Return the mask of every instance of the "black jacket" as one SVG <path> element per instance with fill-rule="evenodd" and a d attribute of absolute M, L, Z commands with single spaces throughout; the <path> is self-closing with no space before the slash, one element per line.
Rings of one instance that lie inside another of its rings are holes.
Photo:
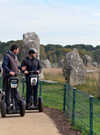
<path fill-rule="evenodd" d="M 39 60 L 36 58 L 31 59 L 27 56 L 22 62 L 21 64 L 21 68 L 22 66 L 26 66 L 28 72 L 29 71 L 35 71 L 39 70 L 41 73 L 42 68 L 40 60 Z"/>

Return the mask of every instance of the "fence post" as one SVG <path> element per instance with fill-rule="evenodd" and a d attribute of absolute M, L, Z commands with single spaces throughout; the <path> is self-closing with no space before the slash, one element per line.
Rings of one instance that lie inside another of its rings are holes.
<path fill-rule="evenodd" d="M 66 110 L 66 85 L 68 84 L 64 84 L 64 97 L 63 108 L 63 112 L 67 111 Z"/>
<path fill-rule="evenodd" d="M 40 89 L 39 96 L 42 96 L 42 81 L 40 81 Z"/>
<path fill-rule="evenodd" d="M 90 96 L 89 98 L 90 110 L 90 135 L 93 135 L 93 96 Z"/>
<path fill-rule="evenodd" d="M 70 90 L 70 86 L 71 85 L 67 84 L 67 114 L 69 118 L 70 116 L 70 97 L 71 99 L 70 95 L 71 89 Z"/>
<path fill-rule="evenodd" d="M 76 98 L 76 88 L 74 88 L 73 91 L 73 97 L 72 110 L 72 126 L 76 125 L 75 124 L 75 110 Z"/>

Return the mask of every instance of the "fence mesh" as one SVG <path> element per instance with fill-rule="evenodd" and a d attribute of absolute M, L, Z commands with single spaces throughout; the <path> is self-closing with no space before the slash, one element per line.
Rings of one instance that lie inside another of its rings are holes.
<path fill-rule="evenodd" d="M 44 104 L 45 106 L 57 109 L 62 110 L 63 108 L 63 104 L 64 90 L 64 84 L 56 83 L 52 83 L 42 82 L 42 93 Z"/>
<path fill-rule="evenodd" d="M 81 129 L 81 131 L 83 131 L 87 133 L 88 134 L 89 134 L 90 122 L 90 116 L 89 118 L 90 114 L 89 101 L 89 96 L 85 93 L 78 90 L 76 90 L 76 97 L 75 112 L 75 125 Z"/>
<path fill-rule="evenodd" d="M 93 109 L 93 129 L 94 135 L 100 135 L 100 99 L 98 99 L 94 98 Z"/>
<path fill-rule="evenodd" d="M 65 111 L 67 115 L 71 120 L 72 117 L 72 110 L 73 96 L 73 89 L 70 85 L 66 85 L 66 110 Z"/>
<path fill-rule="evenodd" d="M 83 92 L 79 91 L 80 90 L 75 90 L 75 109 L 74 107 L 75 111 L 75 117 L 74 115 L 75 119 L 74 117 L 75 121 L 75 123 L 74 127 L 75 126 L 81 130 L 82 132 L 83 130 L 86 131 L 88 134 L 89 132 L 89 96 Z M 66 111 L 65 111 L 68 117 L 72 120 L 72 116 L 73 104 L 73 87 L 71 87 L 71 86 L 67 84 L 66 87 Z"/>

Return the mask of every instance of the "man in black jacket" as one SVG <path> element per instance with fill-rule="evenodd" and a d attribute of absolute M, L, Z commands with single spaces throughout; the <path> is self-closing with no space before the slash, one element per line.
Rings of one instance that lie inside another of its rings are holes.
<path fill-rule="evenodd" d="M 33 71 L 38 73 L 39 75 L 41 71 L 41 64 L 39 60 L 37 58 L 37 53 L 36 49 L 32 48 L 30 48 L 29 51 L 28 55 L 29 53 L 29 55 L 23 60 L 21 65 L 22 69 L 22 70 L 24 73 L 26 77 L 26 87 L 27 85 L 26 92 L 26 108 L 30 107 L 30 102 L 31 98 L 30 100 L 31 96 L 31 92 L 29 80 L 29 71 Z M 34 102 L 35 107 L 37 105 L 37 101 L 38 89 L 38 80 L 36 86 L 34 86 L 34 96 L 33 94 Z"/>

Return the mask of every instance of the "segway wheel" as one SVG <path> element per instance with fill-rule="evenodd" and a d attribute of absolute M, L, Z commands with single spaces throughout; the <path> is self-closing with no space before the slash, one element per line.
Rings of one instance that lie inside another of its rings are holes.
<path fill-rule="evenodd" d="M 1 117 L 5 117 L 6 115 L 6 103 L 3 101 L 2 100 L 0 104 L 1 108 Z"/>
<path fill-rule="evenodd" d="M 39 112 L 43 112 L 43 102 L 42 97 L 39 97 L 38 100 L 38 104 Z"/>
<path fill-rule="evenodd" d="M 25 106 L 23 102 L 21 102 L 20 105 L 20 116 L 22 116 L 22 118 L 25 114 Z"/>

